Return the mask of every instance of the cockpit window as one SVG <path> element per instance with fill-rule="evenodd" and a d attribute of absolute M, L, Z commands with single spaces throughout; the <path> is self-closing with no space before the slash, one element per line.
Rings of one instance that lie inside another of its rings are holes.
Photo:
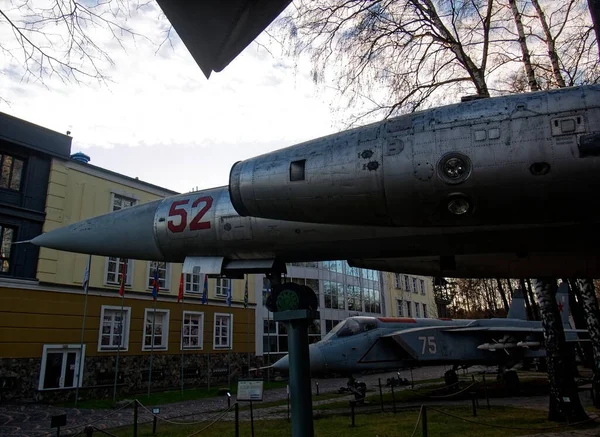
<path fill-rule="evenodd" d="M 352 319 L 346 319 L 345 323 L 337 333 L 338 337 L 344 337 L 351 336 L 357 334 L 361 332 L 360 325 L 356 320 Z"/>
<path fill-rule="evenodd" d="M 377 324 L 373 322 L 368 322 L 364 324 L 364 332 L 370 331 L 373 330 L 377 328 Z"/>
<path fill-rule="evenodd" d="M 340 321 L 336 326 L 331 329 L 323 339 L 322 341 L 326 341 L 331 339 L 332 337 L 336 335 L 336 334 L 341 328 L 345 323 L 345 321 Z"/>

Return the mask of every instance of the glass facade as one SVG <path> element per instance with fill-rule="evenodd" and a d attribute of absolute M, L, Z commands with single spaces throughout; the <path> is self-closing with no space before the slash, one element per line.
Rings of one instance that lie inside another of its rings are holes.
<path fill-rule="evenodd" d="M 309 329 L 309 342 L 313 343 L 319 340 L 341 321 L 351 316 L 362 315 L 379 316 L 383 314 L 382 282 L 378 271 L 348 266 L 346 261 L 335 260 L 335 261 L 292 263 L 287 265 L 288 276 L 283 280 L 309 286 L 314 290 L 319 299 L 320 320 L 315 320 Z M 262 315 L 261 325 L 257 325 L 257 354 L 268 356 L 271 363 L 288 353 L 288 344 L 286 326 L 273 320 L 273 314 L 266 309 L 266 300 L 270 290 L 270 283 L 266 277 L 257 275 L 257 280 L 262 282 L 263 297 L 262 306 L 258 313 Z M 261 284 L 257 284 L 259 290 Z"/>

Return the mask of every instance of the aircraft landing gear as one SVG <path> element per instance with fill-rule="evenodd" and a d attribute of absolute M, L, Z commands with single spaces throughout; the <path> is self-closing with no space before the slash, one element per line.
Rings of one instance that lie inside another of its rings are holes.
<path fill-rule="evenodd" d="M 457 384 L 458 382 L 458 376 L 455 368 L 453 368 L 445 372 L 444 377 L 445 383 L 447 386 L 451 386 Z"/>
<path fill-rule="evenodd" d="M 505 384 L 506 389 L 509 394 L 517 394 L 519 391 L 520 381 L 517 372 L 513 370 L 503 373 L 503 380 Z"/>

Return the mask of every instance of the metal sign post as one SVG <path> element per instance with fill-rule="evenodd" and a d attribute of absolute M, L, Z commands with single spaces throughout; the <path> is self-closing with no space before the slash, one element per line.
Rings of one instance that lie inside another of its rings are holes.
<path fill-rule="evenodd" d="M 284 322 L 287 328 L 288 334 L 290 387 L 292 423 L 292 437 L 314 437 L 314 430 L 312 411 L 312 394 L 308 334 L 308 328 L 312 320 L 320 318 L 318 311 L 304 309 L 274 312 L 274 320 Z"/>

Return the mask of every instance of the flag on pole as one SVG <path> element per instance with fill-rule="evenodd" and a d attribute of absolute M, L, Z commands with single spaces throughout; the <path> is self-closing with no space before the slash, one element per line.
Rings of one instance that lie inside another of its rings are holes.
<path fill-rule="evenodd" d="M 84 274 L 83 281 L 83 289 L 87 292 L 89 284 L 90 273 L 91 263 L 91 254 L 88 258 L 88 260 Z"/>
<path fill-rule="evenodd" d="M 247 308 L 248 304 L 248 279 L 246 275 L 245 287 L 244 294 L 244 308 Z"/>
<path fill-rule="evenodd" d="M 179 303 L 182 299 L 183 301 L 184 287 L 184 275 L 182 272 L 180 280 L 178 297 L 178 301 Z"/>
<path fill-rule="evenodd" d="M 208 289 L 207 276 L 208 275 L 204 274 L 204 281 L 202 297 L 201 303 L 206 304 L 208 303 Z"/>
<path fill-rule="evenodd" d="M 156 263 L 152 286 L 153 284 L 152 295 L 156 301 L 160 287 L 160 280 L 159 276 L 158 263 Z"/>
<path fill-rule="evenodd" d="M 226 298 L 228 306 L 231 307 L 232 297 L 231 280 L 229 280 L 229 283 L 227 291 L 227 298 Z"/>
<path fill-rule="evenodd" d="M 119 292 L 120 296 L 124 296 L 126 278 L 127 270 L 127 266 L 128 260 L 126 259 L 122 259 L 123 264 L 122 267 L 121 277 L 120 288 Z"/>

